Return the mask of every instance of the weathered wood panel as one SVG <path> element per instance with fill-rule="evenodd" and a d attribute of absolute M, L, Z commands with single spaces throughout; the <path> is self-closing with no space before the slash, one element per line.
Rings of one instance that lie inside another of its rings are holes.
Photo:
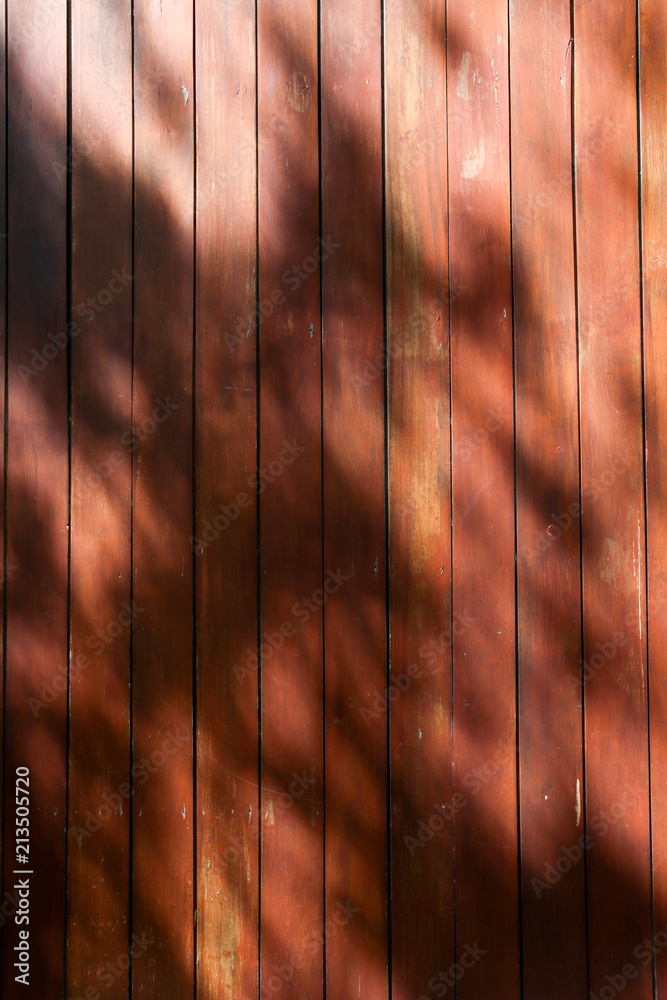
<path fill-rule="evenodd" d="M 195 568 L 196 579 L 197 789 L 197 996 L 203 1000 L 216 996 L 232 999 L 257 996 L 259 944 L 259 788 L 257 629 L 257 490 L 255 485 L 257 400 L 256 355 L 258 330 L 256 309 L 257 269 L 255 2 L 215 4 L 200 2 L 196 7 L 197 212 L 195 446 L 196 475 Z"/>
<path fill-rule="evenodd" d="M 39 0 L 7 3 L 7 126 L 8 258 L 6 460 L 6 561 L 11 570 L 6 589 L 4 775 L 4 914 L 2 996 L 61 996 L 64 989 L 64 948 L 67 803 L 68 552 L 69 545 L 68 398 L 67 344 L 68 332 L 67 229 L 67 190 L 55 174 L 52 163 L 67 163 L 67 13 L 65 1 L 52 4 L 46 20 Z M 15 979 L 23 971 L 14 967 L 20 929 L 29 929 L 14 920 L 21 902 L 14 870 L 29 870 L 31 960 L 29 986 Z M 29 867 L 16 861 L 16 768 L 30 769 Z"/>
<path fill-rule="evenodd" d="M 449 174 L 451 270 L 452 281 L 451 322 L 452 375 L 453 617 L 454 756 L 456 903 L 457 954 L 477 941 L 484 952 L 457 986 L 460 998 L 517 997 L 520 986 L 520 954 L 518 877 L 515 638 L 513 334 L 510 207 L 508 21 L 505 3 L 462 3 L 448 9 Z"/>
<path fill-rule="evenodd" d="M 571 56 L 569 3 L 515 1 L 510 4 L 512 201 L 515 346 L 515 371 L 520 787 L 523 985 L 526 1000 L 555 1000 L 565 995 L 582 1000 L 587 995 L 585 867 L 581 860 L 551 884 L 544 878 L 586 831 L 577 804 L 583 786 L 582 709 L 578 693 L 567 684 L 569 677 L 577 678 L 581 651 L 581 601 L 580 584 L 577 344 L 571 160 Z"/>
<path fill-rule="evenodd" d="M 166 4 L 154 0 L 136 2 L 134 23 L 135 145 L 134 367 L 133 372 L 133 590 L 134 612 L 132 682 L 134 798 L 133 831 L 132 933 L 140 939 L 132 971 L 132 996 L 181 997 L 192 988 L 195 966 L 194 916 L 193 663 L 193 559 L 191 541 L 193 521 L 192 396 L 193 369 L 194 123 L 193 7 L 189 0 Z"/>
<path fill-rule="evenodd" d="M 265 994 L 312 1000 L 323 995 L 324 959 L 322 932 L 324 913 L 323 766 L 323 622 L 316 595 L 322 586 L 321 342 L 320 280 L 316 260 L 319 232 L 318 97 L 319 92 L 317 4 L 311 0 L 299 6 L 261 0 L 258 6 L 258 92 L 260 383 L 258 480 L 260 529 L 261 685 L 261 987 Z"/>
<path fill-rule="evenodd" d="M 77 997 L 101 986 L 97 971 L 127 952 L 130 881 L 130 738 L 131 552 L 131 452 L 126 443 L 132 424 L 132 175 L 132 64 L 130 6 L 105 7 L 76 2 L 71 6 L 72 126 L 67 161 L 53 166 L 63 191 L 71 177 L 72 287 L 73 314 L 82 331 L 71 343 L 71 420 L 70 701 L 67 972 L 67 996 Z M 121 969 L 109 989 L 108 997 L 127 997 L 129 972 Z"/>
<path fill-rule="evenodd" d="M 587 870 L 590 988 L 597 994 L 617 975 L 643 939 L 651 937 L 650 821 L 646 665 L 645 558 L 642 362 L 639 267 L 636 55 L 636 3 L 575 3 L 575 148 L 591 153 L 577 158 L 576 235 L 580 348 L 582 547 L 586 751 L 586 828 L 595 845 L 587 852 Z M 638 974 L 626 985 L 626 995 L 639 1000 L 654 995 L 651 964 L 638 966 Z"/>
<path fill-rule="evenodd" d="M 435 2 L 424 5 L 417 17 L 411 3 L 391 2 L 385 11 L 385 167 L 387 283 L 387 348 L 369 375 L 372 386 L 387 379 L 388 465 L 390 689 L 369 690 L 365 706 L 370 726 L 380 730 L 390 712 L 391 758 L 390 809 L 391 837 L 391 903 L 392 985 L 395 996 L 428 996 L 429 982 L 455 963 L 453 861 L 451 695 L 451 513 L 450 500 L 449 311 L 446 81 L 444 8 Z M 432 819 L 438 835 L 422 845 L 418 832 Z M 371 391 L 365 385 L 358 395 L 362 399 Z"/>
<path fill-rule="evenodd" d="M 345 0 L 334 0 L 324 6 L 321 28 L 322 116 L 322 369 L 324 552 L 324 624 L 326 916 L 326 996 L 389 996 L 387 905 L 387 721 L 368 727 L 358 710 L 374 692 L 383 690 L 387 681 L 386 616 L 384 426 L 384 378 L 364 380 L 364 372 L 383 351 L 382 49 L 380 28 L 381 10 L 379 0 L 357 0 L 353 7 Z"/>

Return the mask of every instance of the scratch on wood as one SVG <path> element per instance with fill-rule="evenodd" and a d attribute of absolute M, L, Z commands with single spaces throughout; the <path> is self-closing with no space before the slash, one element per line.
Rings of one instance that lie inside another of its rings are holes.
<path fill-rule="evenodd" d="M 567 63 L 571 46 L 573 42 L 573 38 L 570 36 L 566 49 L 564 67 L 563 73 L 561 76 L 561 83 L 563 83 L 567 67 Z"/>
<path fill-rule="evenodd" d="M 567 120 L 567 111 L 566 90 L 565 79 L 566 81 L 567 66 L 570 49 L 574 39 L 570 36 L 566 49 L 563 71 L 561 72 L 560 80 L 563 91 L 563 102 L 565 119 Z"/>
<path fill-rule="evenodd" d="M 469 100 L 468 83 L 468 78 L 471 56 L 471 52 L 465 51 L 462 56 L 460 68 L 458 73 L 458 77 L 456 91 L 457 95 L 463 100 Z"/>
<path fill-rule="evenodd" d="M 495 99 L 496 115 L 497 126 L 500 126 L 499 111 L 497 82 L 499 77 L 499 75 L 495 67 L 494 48 L 492 44 L 491 51 L 491 63 L 493 80 L 494 80 L 493 86 Z"/>
<path fill-rule="evenodd" d="M 580 781 L 577 777 L 576 784 L 576 802 L 575 806 L 576 816 L 576 826 L 578 827 L 580 823 L 581 809 L 581 800 L 580 785 Z"/>

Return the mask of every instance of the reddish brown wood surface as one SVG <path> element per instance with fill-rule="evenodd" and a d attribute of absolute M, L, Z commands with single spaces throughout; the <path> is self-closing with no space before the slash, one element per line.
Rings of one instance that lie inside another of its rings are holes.
<path fill-rule="evenodd" d="M 454 777 L 455 800 L 456 954 L 477 941 L 484 954 L 458 984 L 460 998 L 516 997 L 520 987 L 520 952 L 518 879 L 515 636 L 513 345 L 510 207 L 508 19 L 505 3 L 467 4 L 448 11 L 449 217 L 452 287 L 457 293 L 451 301 L 452 401 L 453 595 Z"/>
<path fill-rule="evenodd" d="M 2 995 L 82 1000 L 136 997 L 253 1000 L 499 998 L 533 1000 L 663 996 L 667 987 L 665 652 L 664 382 L 665 270 L 665 14 L 655 0 L 422 3 L 362 1 L 145 0 L 86 5 L 80 0 L 8 0 L 0 136 L 7 176 L 0 198 L 0 337 L 6 329 L 4 554 Z M 16 980 L 15 767 L 31 768 L 31 975 L 28 989 Z"/>
<path fill-rule="evenodd" d="M 651 937 L 650 835 L 646 666 L 646 634 L 641 332 L 638 225 L 636 49 L 636 4 L 625 2 L 614 4 L 575 4 L 576 149 L 590 148 L 591 155 L 577 159 L 576 217 L 580 360 L 584 661 L 588 668 L 585 684 L 587 830 L 595 843 L 587 858 L 590 986 L 595 994 L 610 983 L 643 939 Z M 651 964 L 642 966 L 625 991 L 630 998 L 648 998 L 654 994 Z M 600 158 L 593 153 L 602 145 Z"/>
<path fill-rule="evenodd" d="M 317 5 L 311 0 L 298 6 L 261 0 L 258 6 L 258 105 L 260 376 L 258 481 L 260 529 L 261 683 L 261 988 L 284 998 L 310 1000 L 322 996 L 324 968 L 322 933 L 324 914 L 322 616 L 314 595 L 322 586 L 322 544 L 320 282 L 316 259 L 319 231 Z"/>
<path fill-rule="evenodd" d="M 196 656 L 197 705 L 197 997 L 251 998 L 257 996 L 259 921 L 259 841 L 257 615 L 257 502 L 255 485 L 257 396 L 256 385 L 256 293 L 257 285 L 255 3 L 215 5 L 201 2 L 196 8 L 197 140 L 196 351 L 195 422 L 196 494 L 195 552 L 197 641 Z"/>
<path fill-rule="evenodd" d="M 556 1000 L 566 995 L 583 1000 L 586 994 L 585 870 L 583 856 L 564 875 L 556 870 L 553 885 L 544 880 L 561 857 L 586 832 L 581 813 L 577 815 L 577 787 L 583 788 L 582 712 L 578 691 L 568 687 L 567 677 L 578 676 L 581 645 L 581 614 L 579 520 L 568 512 L 579 500 L 577 356 L 571 167 L 571 79 L 570 4 L 526 3 L 521 0 L 510 5 L 511 65 L 511 119 L 515 357 L 520 787 L 523 984 L 526 1000 Z"/>
<path fill-rule="evenodd" d="M 133 834 L 132 931 L 140 940 L 132 972 L 132 995 L 179 998 L 192 988 L 195 966 L 194 911 L 193 679 L 193 562 L 191 542 L 193 519 L 193 463 L 192 459 L 194 124 L 193 10 L 190 1 L 166 5 L 146 0 L 135 5 L 134 36 L 135 126 L 135 213 L 133 422 L 138 440 L 134 454 L 133 509 L 133 599 L 135 603 L 132 684 L 134 769 Z"/>
<path fill-rule="evenodd" d="M 645 0 L 640 4 L 641 144 L 643 245 L 642 250 L 645 365 L 646 462 L 648 570 L 648 674 L 650 681 L 650 735 L 654 916 L 655 937 L 667 927 L 667 737 L 665 727 L 667 712 L 667 511 L 665 505 L 667 486 L 667 468 L 664 445 L 667 433 L 667 357 L 665 351 L 665 330 L 667 326 L 667 254 L 667 169 L 664 156 L 664 137 L 667 132 L 667 66 L 665 59 L 667 36 L 667 11 L 662 4 Z M 667 995 L 667 953 L 662 947 L 656 954 L 656 986 L 659 999 Z M 642 947 L 640 962 L 646 960 L 646 948 Z"/>
<path fill-rule="evenodd" d="M 325 661 L 324 684 L 325 704 L 326 996 L 365 996 L 380 999 L 389 995 L 387 904 L 387 717 L 369 727 L 359 711 L 387 684 L 386 619 L 384 415 L 384 376 L 364 381 L 364 372 L 383 352 L 383 295 L 382 94 L 381 5 L 377 0 L 335 0 L 324 7 L 321 27 L 322 107 L 322 234 L 327 250 L 322 265 L 323 314 L 322 319 L 323 413 L 324 587 L 330 594 L 324 608 Z M 327 576 L 336 573 L 341 580 L 328 584 Z"/>
<path fill-rule="evenodd" d="M 13 567 L 6 597 L 4 840 L 3 872 L 6 907 L 3 940 L 2 997 L 60 996 L 63 991 L 65 906 L 67 731 L 68 450 L 67 353 L 48 339 L 49 332 L 62 339 L 67 323 L 67 261 L 66 190 L 52 169 L 52 162 L 67 162 L 67 44 L 65 7 L 59 4 L 45 25 L 38 29 L 39 1 L 7 4 L 8 59 L 7 132 L 8 248 L 9 252 L 6 505 L 7 563 Z M 19 907 L 14 869 L 29 869 L 32 959 L 29 986 L 16 981 L 15 952 L 21 927 L 13 919 Z M 16 863 L 16 767 L 30 768 L 30 868 Z"/>
<path fill-rule="evenodd" d="M 128 952 L 130 800 L 130 657 L 131 623 L 127 609 L 131 603 L 131 451 L 124 442 L 132 424 L 132 282 L 124 276 L 132 274 L 132 72 L 129 6 L 106 9 L 76 2 L 72 8 L 72 130 L 69 157 L 55 168 L 63 192 L 71 176 L 72 202 L 72 300 L 74 317 L 82 331 L 71 343 L 71 396 L 72 460 L 70 598 L 70 695 L 67 996 L 77 997 L 101 986 L 105 966 Z M 120 969 L 106 996 L 127 997 L 128 971 Z M 108 111 L 104 119 L 97 112 L 101 106 Z"/>
<path fill-rule="evenodd" d="M 391 642 L 391 690 L 369 691 L 363 707 L 375 715 L 368 722 L 379 734 L 386 723 L 385 707 L 391 696 L 391 849 L 392 985 L 395 996 L 430 995 L 428 983 L 455 963 L 453 864 L 451 701 L 451 597 L 448 221 L 447 178 L 445 38 L 444 10 L 436 3 L 427 4 L 416 19 L 411 4 L 395 1 L 387 6 L 385 21 L 385 158 L 387 261 L 387 352 L 376 365 L 375 380 L 358 392 L 361 401 L 387 377 L 388 425 L 389 619 Z M 432 820 L 437 833 L 422 844 L 418 833 Z M 436 806 L 446 807 L 442 816 Z"/>

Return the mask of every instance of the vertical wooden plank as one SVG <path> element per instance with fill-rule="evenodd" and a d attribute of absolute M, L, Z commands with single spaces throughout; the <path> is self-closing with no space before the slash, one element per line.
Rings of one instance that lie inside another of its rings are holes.
<path fill-rule="evenodd" d="M 387 294 L 387 355 L 368 372 L 371 382 L 358 387 L 356 406 L 380 405 L 385 362 L 388 370 L 388 430 L 389 612 L 391 643 L 391 778 L 390 797 L 391 845 L 392 995 L 411 998 L 430 994 L 429 981 L 455 963 L 452 813 L 438 814 L 435 805 L 450 806 L 453 797 L 451 759 L 451 642 L 444 639 L 451 627 L 449 327 L 446 64 L 444 7 L 435 1 L 422 5 L 417 15 L 413 3 L 391 0 L 385 5 L 385 154 Z M 382 731 L 387 703 L 367 684 L 362 703 L 370 725 Z M 422 845 L 418 833 L 435 813 L 438 835 Z"/>
<path fill-rule="evenodd" d="M 566 679 L 579 673 L 581 640 L 580 551 L 577 509 L 579 494 L 577 364 L 571 160 L 571 76 L 570 3 L 511 1 L 510 10 L 511 115 L 514 272 L 519 673 L 519 707 L 522 913 L 524 995 L 529 1000 L 559 1000 L 564 996 L 583 999 L 587 994 L 584 858 L 550 885 L 544 877 L 584 832 L 583 816 L 577 813 L 577 781 L 583 794 L 581 705 Z M 573 523 L 569 530 L 562 530 L 568 516 Z"/>
<path fill-rule="evenodd" d="M 153 942 L 133 967 L 133 996 L 183 997 L 193 991 L 194 976 L 193 709 L 193 561 L 191 543 L 193 508 L 192 421 L 194 140 L 193 3 L 189 0 L 167 4 L 154 0 L 135 3 L 135 319 L 133 423 L 136 428 L 133 527 L 133 577 L 136 611 L 133 654 L 133 739 L 135 778 L 133 821 L 133 932 Z"/>
<path fill-rule="evenodd" d="M 341 581 L 325 605 L 325 699 L 326 995 L 384 997 L 388 995 L 387 819 L 387 721 L 368 727 L 359 710 L 373 693 L 386 687 L 386 577 L 384 475 L 384 377 L 357 385 L 366 366 L 383 353 L 383 232 L 381 4 L 376 0 L 332 0 L 322 5 L 321 44 L 322 98 L 322 233 L 329 256 L 322 262 L 324 571 L 341 573 Z M 354 906 L 339 929 L 340 905 Z"/>
<path fill-rule="evenodd" d="M 314 998 L 322 995 L 323 949 L 316 936 L 323 922 L 322 709 L 322 620 L 311 596 L 322 586 L 320 286 L 314 254 L 319 234 L 317 3 L 313 0 L 295 7 L 284 0 L 260 0 L 258 11 L 260 342 L 260 469 L 261 578 L 261 835 L 261 984 L 265 990 L 281 989 L 281 998 Z M 309 789 L 283 809 L 296 774 L 304 775 Z"/>
<path fill-rule="evenodd" d="M 262 610 L 261 725 L 262 922 L 261 983 L 275 989 L 285 968 L 281 996 L 312 998 L 322 995 L 323 961 L 321 942 L 312 953 L 304 943 L 323 926 L 322 768 L 322 620 L 310 597 L 322 584 L 320 329 L 320 286 L 318 272 L 300 269 L 314 261 L 319 229 L 317 7 L 313 1 L 299 7 L 265 0 L 258 4 L 259 188 L 260 329 L 260 443 L 259 472 L 261 543 L 261 606 Z M 309 789 L 283 810 L 295 774 L 304 775 Z"/>
<path fill-rule="evenodd" d="M 68 524 L 68 419 L 67 352 L 57 342 L 66 337 L 67 309 L 66 190 L 52 169 L 52 163 L 66 161 L 67 127 L 67 13 L 65 0 L 53 0 L 46 20 L 39 0 L 10 0 L 7 6 L 8 56 L 8 190 L 9 194 L 7 506 L 7 562 L 13 569 L 7 588 L 5 769 L 4 774 L 4 890 L 16 898 L 14 869 L 30 870 L 30 985 L 17 982 L 14 964 L 20 929 L 11 913 L 3 929 L 2 997 L 60 997 L 64 991 L 63 965 L 66 839 L 66 787 Z M 16 767 L 30 769 L 30 866 L 16 864 Z M 52 696 L 48 706 L 43 700 L 46 687 Z"/>
<path fill-rule="evenodd" d="M 515 635 L 513 353 L 510 199 L 508 27 L 507 6 L 504 2 L 449 4 L 448 8 L 449 207 L 452 285 L 461 292 L 452 300 L 451 327 L 452 379 L 453 586 L 454 788 L 463 801 L 455 813 L 456 845 L 456 919 L 457 953 L 476 942 L 484 953 L 467 971 L 456 987 L 460 1000 L 477 1000 L 491 995 L 513 999 L 520 995 L 520 958 L 517 803 Z"/>
<path fill-rule="evenodd" d="M 254 478 L 256 462 L 256 277 L 257 269 L 255 0 L 212 5 L 202 0 L 196 5 L 197 136 L 196 476 L 196 516 L 197 726 L 197 996 L 203 1000 L 213 997 L 250 998 L 257 996 L 259 909 L 258 675 L 247 663 L 257 652 L 257 505 Z"/>
<path fill-rule="evenodd" d="M 131 6 L 107 7 L 74 1 L 71 20 L 72 68 L 72 137 L 67 159 L 53 166 L 63 191 L 71 174 L 72 194 L 72 297 L 74 318 L 81 330 L 71 345 L 71 410 L 72 448 L 69 811 L 67 996 L 76 997 L 101 987 L 97 971 L 128 952 L 130 799 L 119 791 L 130 782 L 130 622 L 126 609 L 131 603 L 131 453 L 124 441 L 131 427 L 132 375 L 132 282 L 125 277 L 132 274 L 132 89 Z M 106 996 L 127 997 L 128 970 L 119 968 Z"/>
<path fill-rule="evenodd" d="M 577 262 L 580 344 L 584 638 L 586 739 L 586 805 L 590 834 L 597 846 L 588 855 L 590 986 L 595 994 L 610 983 L 643 939 L 651 937 L 651 910 L 646 659 L 641 327 L 639 273 L 636 53 L 636 4 L 627 0 L 612 4 L 576 1 L 575 6 L 575 113 L 577 150 L 604 146 L 599 156 L 577 159 Z M 643 1000 L 653 995 L 651 965 L 640 965 L 637 977 L 627 984 L 627 996 Z"/>
<path fill-rule="evenodd" d="M 667 327 L 667 172 L 663 144 L 667 129 L 667 8 L 656 0 L 644 0 L 640 3 L 641 137 L 642 208 L 643 212 L 643 286 L 645 365 L 648 572 L 648 648 L 650 679 L 652 824 L 653 831 L 654 929 L 664 935 L 667 925 L 667 735 L 664 724 L 667 708 L 667 514 L 664 499 L 667 488 L 667 462 L 664 445 L 667 434 L 667 353 L 665 349 L 665 331 Z M 661 947 L 656 956 L 656 976 L 657 997 L 662 1000 L 667 996 L 667 951 Z"/>

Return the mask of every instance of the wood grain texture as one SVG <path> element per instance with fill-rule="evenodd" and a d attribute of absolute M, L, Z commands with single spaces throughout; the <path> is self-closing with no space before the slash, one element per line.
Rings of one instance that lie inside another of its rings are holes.
<path fill-rule="evenodd" d="M 651 724 L 651 764 L 654 925 L 656 932 L 663 932 L 667 926 L 667 736 L 664 720 L 667 716 L 667 514 L 664 498 L 667 488 L 667 467 L 664 444 L 667 433 L 667 354 L 665 350 L 665 331 L 667 327 L 667 171 L 663 151 L 664 137 L 667 132 L 667 60 L 667 9 L 660 3 L 643 0 L 639 7 L 641 87 L 641 145 L 643 244 L 642 248 L 645 366 L 646 462 L 648 569 L 648 642 Z M 667 996 L 667 952 L 661 948 L 656 957 L 656 987 L 659 1000 Z"/>
<path fill-rule="evenodd" d="M 64 336 L 67 320 L 67 236 L 66 193 L 51 165 L 66 160 L 67 130 L 67 27 L 65 2 L 53 5 L 48 22 L 40 26 L 40 2 L 33 0 L 7 5 L 8 63 L 8 250 L 9 254 L 7 464 L 7 563 L 14 568 L 8 581 L 5 679 L 4 890 L 10 894 L 9 915 L 3 936 L 2 997 L 59 996 L 63 993 L 65 904 L 67 740 L 68 436 L 67 355 L 47 335 Z M 16 867 L 15 789 L 17 766 L 30 768 L 30 929 L 32 960 L 29 986 L 16 981 L 15 956 L 19 928 L 12 919 L 18 905 L 13 872 Z"/>
<path fill-rule="evenodd" d="M 261 709 L 261 989 L 290 1000 L 313 1000 L 323 993 L 322 927 L 324 918 L 322 617 L 316 594 L 322 586 L 322 521 L 320 287 L 317 260 L 319 225 L 317 4 L 311 0 L 296 7 L 283 1 L 260 0 L 258 5 L 260 397 L 260 442 L 258 488 L 260 493 Z M 305 786 L 294 783 L 300 775 Z"/>
<path fill-rule="evenodd" d="M 383 311 L 382 94 L 381 4 L 375 0 L 332 0 L 322 7 L 321 42 L 322 110 L 322 234 L 330 253 L 322 263 L 324 571 L 341 573 L 341 584 L 325 605 L 325 702 L 326 996 L 364 996 L 378 1000 L 389 994 L 387 904 L 387 777 L 388 755 L 386 720 L 368 727 L 359 710 L 375 692 L 382 692 L 387 684 L 384 465 L 384 377 L 363 382 L 365 368 L 382 356 L 384 344 Z M 343 922 L 340 906 L 353 906 Z"/>
<path fill-rule="evenodd" d="M 617 973 L 643 939 L 651 937 L 650 835 L 646 669 L 646 639 L 641 327 L 639 273 L 636 54 L 636 7 L 634 3 L 601 4 L 575 3 L 575 114 L 577 150 L 589 148 L 592 154 L 577 159 L 576 215 L 580 359 L 584 661 L 589 667 L 585 685 L 587 829 L 596 844 L 587 857 L 590 987 L 596 993 Z M 638 976 L 627 984 L 627 995 L 638 999 L 653 996 L 652 966 L 640 965 Z"/>
<path fill-rule="evenodd" d="M 579 520 L 568 512 L 579 500 L 577 365 L 571 155 L 571 56 L 569 3 L 510 3 L 511 61 L 511 114 L 515 348 L 520 785 L 523 982 L 525 1000 L 559 1000 L 565 995 L 582 1000 L 587 995 L 584 866 L 582 859 L 545 888 L 545 874 L 585 831 L 581 814 L 577 815 L 577 781 L 581 790 L 583 777 L 581 704 L 576 686 L 581 652 L 581 614 Z M 574 675 L 574 692 L 566 681 Z"/>
<path fill-rule="evenodd" d="M 0 154 L 8 170 L 0 198 L 0 394 L 5 404 L 3 681 L 2 996 L 113 1000 L 142 997 L 248 1000 L 432 1000 L 448 991 L 460 1000 L 610 1000 L 610 993 L 667 1000 L 667 823 L 665 487 L 665 114 L 667 17 L 657 0 L 486 0 L 307 0 L 135 0 L 8 0 L 0 12 Z M 31 986 L 16 981 L 15 770 L 31 767 Z"/>
<path fill-rule="evenodd" d="M 258 673 L 256 669 L 257 637 L 257 557 L 256 438 L 257 260 L 255 2 L 212 4 L 201 2 L 196 6 L 197 136 L 196 355 L 195 428 L 196 502 L 195 547 L 197 648 L 197 991 L 199 1000 L 250 998 L 257 996 L 259 923 Z"/>
<path fill-rule="evenodd" d="M 430 996 L 428 982 L 455 963 L 453 860 L 451 695 L 451 598 L 448 211 L 447 183 L 445 22 L 442 4 L 427 3 L 415 19 L 412 4 L 394 0 L 385 9 L 385 151 L 387 287 L 389 610 L 392 685 L 407 687 L 398 697 L 391 690 L 391 856 L 392 984 L 394 996 Z M 431 820 L 438 834 L 421 845 L 418 832 Z M 369 689 L 364 708 L 376 712 L 375 692 Z M 380 730 L 387 720 L 379 700 L 380 718 L 369 723 Z M 372 389 L 386 377 L 381 363 Z M 362 401 L 372 390 L 365 387 L 357 393 Z M 444 817 L 435 810 L 446 806 Z"/>
<path fill-rule="evenodd" d="M 133 996 L 183 997 L 194 981 L 193 734 L 193 560 L 190 539 L 193 521 L 193 473 L 192 450 L 194 129 L 193 8 L 190 0 L 170 4 L 144 0 L 135 5 L 134 55 L 135 63 L 135 312 L 133 421 L 136 429 L 133 512 L 133 574 L 135 610 L 133 657 L 133 765 L 135 772 L 133 815 L 133 932 L 151 942 L 133 966 Z"/>
<path fill-rule="evenodd" d="M 131 428 L 132 380 L 132 281 L 114 276 L 132 274 L 132 78 L 130 5 L 108 8 L 75 2 L 72 7 L 72 138 L 67 160 L 57 166 L 56 175 L 63 190 L 72 176 L 72 313 L 82 332 L 71 341 L 71 388 L 72 466 L 70 593 L 70 693 L 68 911 L 67 995 L 77 997 L 101 986 L 97 971 L 128 951 L 130 800 L 118 791 L 130 783 L 130 656 L 131 622 L 126 609 L 131 603 L 131 453 L 124 441 Z M 128 972 L 121 969 L 107 992 L 108 998 L 128 996 Z"/>
<path fill-rule="evenodd" d="M 459 291 L 451 307 L 452 397 L 454 788 L 463 801 L 455 813 L 456 915 L 457 952 L 477 941 L 484 954 L 460 980 L 459 998 L 516 997 L 520 992 L 516 724 L 515 634 L 513 346 L 510 204 L 508 22 L 505 3 L 464 4 L 453 5 L 448 11 L 448 103 L 449 221 L 452 287 Z"/>

